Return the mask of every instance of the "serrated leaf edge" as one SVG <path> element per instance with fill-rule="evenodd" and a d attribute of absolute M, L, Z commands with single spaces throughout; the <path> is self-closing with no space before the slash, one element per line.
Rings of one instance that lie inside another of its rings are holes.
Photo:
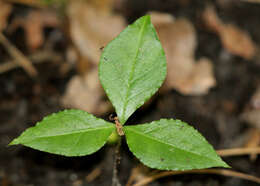
<path fill-rule="evenodd" d="M 167 67 L 165 63 L 164 67 L 165 75 L 159 80 L 157 80 L 161 82 L 161 84 L 155 87 L 154 88 L 154 92 L 152 92 L 148 95 L 147 95 L 145 99 L 135 106 L 135 111 L 141 106 L 148 100 L 152 97 L 151 96 L 155 94 L 161 86 L 166 77 L 167 69 L 166 71 Z M 104 82 L 100 81 L 103 88 L 104 88 L 106 93 L 109 98 L 111 97 L 111 93 L 110 92 L 103 83 Z M 131 115 L 126 118 L 123 118 L 123 119 L 119 117 L 120 122 L 123 126 L 127 120 L 133 113 Z M 117 39 L 121 34 L 122 33 L 128 28 L 132 26 L 134 24 L 130 24 L 132 25 L 129 25 L 115 38 L 111 41 L 110 42 L 117 40 Z M 146 15 L 142 17 L 145 18 L 146 18 L 146 21 L 145 26 L 147 23 L 150 19 L 150 15 Z M 129 101 L 126 101 L 124 104 L 123 115 L 122 113 L 123 117 L 125 115 L 126 107 L 127 103 L 125 103 Z M 101 63 L 99 63 L 98 74 L 99 76 L 99 80 L 102 75 L 102 74 L 100 71 L 100 67 Z M 156 32 L 155 30 L 155 32 L 155 39 L 160 42 L 160 46 L 161 44 L 161 43 Z M 118 113 L 118 109 L 114 104 L 111 100 L 111 102 L 112 104 L 115 109 L 116 113 Z M 104 58 L 104 51 L 106 50 L 106 46 L 104 49 L 104 50 L 101 55 L 100 59 Z M 138 56 L 139 48 L 138 46 L 137 48 L 137 55 L 135 56 Z M 165 57 L 165 53 L 162 47 L 163 56 L 164 55 Z M 151 23 L 151 26 L 153 27 L 154 31 L 155 29 L 153 25 Z M 142 18 L 141 16 L 138 20 Z M 127 92 L 129 92 L 129 88 L 128 90 Z M 144 28 L 145 27 L 141 28 L 144 29 Z M 130 81 L 129 79 L 128 82 Z M 126 93 L 128 94 L 130 93 Z"/>
<path fill-rule="evenodd" d="M 41 122 L 50 118 L 60 113 L 64 112 L 75 111 L 89 114 L 89 116 L 94 118 L 98 120 L 102 120 L 104 119 L 98 118 L 91 114 L 85 111 L 78 109 L 65 109 L 58 112 L 54 113 L 53 113 L 44 117 L 41 121 L 38 122 L 33 126 L 29 128 L 28 128 L 21 134 L 16 138 L 11 141 L 8 145 L 8 146 L 17 145 L 21 144 L 25 146 L 39 151 L 46 152 L 53 154 L 62 155 L 62 156 L 71 157 L 82 156 L 91 154 L 97 151 L 103 147 L 106 143 L 113 131 L 111 131 L 111 133 L 104 142 L 98 149 L 94 151 L 90 151 L 90 152 L 86 154 L 84 153 L 79 153 L 75 155 L 64 154 L 64 153 L 60 151 L 52 152 L 47 151 L 49 150 L 42 149 L 38 149 L 30 146 L 26 144 L 34 140 L 35 139 L 43 138 L 48 137 L 55 137 L 64 135 L 68 135 L 72 134 L 79 133 L 82 131 L 86 130 L 90 131 L 104 129 L 108 129 L 110 128 L 116 130 L 115 125 L 112 123 L 104 120 L 106 123 L 111 124 L 110 126 L 96 129 L 84 129 L 69 133 L 64 133 L 60 135 L 56 135 L 42 136 L 35 138 L 33 140 L 29 140 L 22 143 L 20 142 L 16 142 L 20 136 L 21 136 L 30 128 L 38 126 Z M 71 114 L 74 115 L 76 114 Z"/>
<path fill-rule="evenodd" d="M 132 127 L 130 126 L 125 126 L 123 129 L 126 136 L 127 146 L 128 144 L 129 149 L 135 156 L 138 159 L 145 165 L 146 165 L 151 168 L 154 168 L 162 170 L 180 170 L 182 171 L 187 170 L 202 169 L 200 168 L 193 168 L 193 167 L 182 169 L 178 168 L 174 169 L 167 167 L 160 167 L 147 165 L 144 160 L 140 157 L 137 156 L 137 153 L 135 153 L 129 144 L 127 139 L 127 132 L 124 130 L 128 130 Z M 190 127 L 197 131 L 200 136 L 210 145 L 210 148 L 215 151 L 211 144 L 209 144 L 205 137 L 200 134 L 195 128 L 180 120 L 168 119 L 159 119 L 161 120 L 154 121 L 150 123 L 142 124 L 138 124 L 141 125 L 147 125 L 151 124 L 155 122 L 168 121 L 176 121 L 184 123 L 189 127 Z M 217 163 L 220 162 L 218 163 L 222 164 L 222 167 L 229 168 L 231 167 L 228 165 L 216 154 L 219 158 L 220 161 L 216 161 L 216 160 L 205 156 L 201 156 L 201 155 L 196 153 L 181 149 L 182 148 L 177 148 L 178 149 L 189 152 L 189 153 L 194 154 L 203 158 L 208 158 L 206 159 L 212 160 Z M 143 134 L 143 133 L 138 132 L 134 131 L 136 130 L 130 129 L 130 131 L 136 132 L 136 133 L 144 135 Z M 155 140 L 159 142 L 161 143 L 165 143 L 157 139 Z M 206 166 L 203 168 L 210 168 L 215 166 L 210 166 L 206 167 Z M 153 139 L 153 140 L 155 139 L 148 136 L 148 138 Z M 171 145 L 167 143 L 166 143 L 164 144 Z M 145 137 L 147 137 L 146 135 Z M 177 147 L 173 147 L 175 148 Z"/>
<path fill-rule="evenodd" d="M 27 143 L 32 141 L 36 139 L 46 138 L 53 137 L 63 136 L 75 134 L 79 133 L 83 133 L 89 131 L 101 130 L 104 129 L 115 128 L 114 125 L 110 125 L 112 126 L 105 127 L 94 129 L 84 129 L 78 130 L 74 132 L 68 133 L 64 133 L 56 135 L 50 135 L 42 136 L 38 136 L 35 138 L 34 139 L 23 142 L 24 143 Z M 9 145 L 13 145 L 22 144 L 22 143 L 17 143 L 13 142 L 17 139 L 15 139 L 10 143 L 9 144 Z M 25 129 L 24 133 L 26 131 Z M 23 134 L 22 132 L 21 136 Z M 28 129 L 30 129 L 29 127 Z"/>
<path fill-rule="evenodd" d="M 125 117 L 126 108 L 129 101 L 128 99 L 130 88 L 131 90 L 131 86 L 130 82 L 131 82 L 133 78 L 133 74 L 135 69 L 135 67 L 137 60 L 138 55 L 140 51 L 139 49 L 143 39 L 144 29 L 147 25 L 148 22 L 150 18 L 151 17 L 147 16 L 143 19 L 145 19 L 143 24 L 140 30 L 140 32 L 138 36 L 138 40 L 136 52 L 135 52 L 136 54 L 134 59 L 132 63 L 131 70 L 129 77 L 127 83 L 128 81 L 128 88 L 126 93 L 125 100 L 123 107 L 123 111 L 122 115 L 123 119 L 121 117 L 120 119 L 124 121 L 121 123 L 125 123 L 127 119 Z"/>

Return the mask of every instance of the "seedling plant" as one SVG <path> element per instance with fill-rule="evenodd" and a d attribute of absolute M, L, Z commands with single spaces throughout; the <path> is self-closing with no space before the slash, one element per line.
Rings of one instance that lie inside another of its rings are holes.
<path fill-rule="evenodd" d="M 83 156 L 91 154 L 99 150 L 107 141 L 111 135 L 117 134 L 120 139 L 124 136 L 131 152 L 145 165 L 152 168 L 164 170 L 182 170 L 201 169 L 213 167 L 229 167 L 216 153 L 214 149 L 198 131 L 184 122 L 172 119 L 163 119 L 144 124 L 125 126 L 127 119 L 155 93 L 162 84 L 166 76 L 166 60 L 164 52 L 155 30 L 148 15 L 140 18 L 124 30 L 104 48 L 100 59 L 99 68 L 99 78 L 104 89 L 116 112 L 115 124 L 96 117 L 84 111 L 73 109 L 61 111 L 48 116 L 34 126 L 26 130 L 17 138 L 12 141 L 10 145 L 22 144 L 31 148 L 51 153 L 66 156 Z"/>

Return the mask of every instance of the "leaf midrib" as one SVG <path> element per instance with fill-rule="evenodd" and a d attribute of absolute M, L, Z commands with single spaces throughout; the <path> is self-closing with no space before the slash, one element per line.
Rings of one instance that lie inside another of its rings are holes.
<path fill-rule="evenodd" d="M 152 138 L 151 136 L 143 134 L 144 133 L 138 132 L 135 130 L 128 127 L 127 130 L 129 130 L 133 132 L 134 133 L 136 133 L 143 136 L 156 141 L 160 143 L 165 144 L 169 146 L 173 147 L 180 150 L 188 152 L 192 154 L 206 158 L 210 160 L 212 160 L 216 162 L 220 162 L 218 160 L 214 159 L 211 158 L 206 156 L 202 156 L 201 154 L 196 153 L 186 150 L 183 149 L 172 145 L 166 142 L 164 142 L 156 138 Z"/>
<path fill-rule="evenodd" d="M 70 135 L 80 133 L 91 132 L 100 130 L 105 129 L 114 128 L 114 126 L 110 126 L 106 127 L 98 128 L 82 129 L 68 133 L 63 133 L 56 135 L 47 135 L 32 137 L 32 138 L 28 138 L 27 137 L 28 141 L 24 140 L 27 141 L 22 143 L 28 143 L 29 141 L 33 141 L 33 140 L 38 139 L 52 137 L 56 137 Z M 28 139 L 32 139 L 30 140 Z"/>
<path fill-rule="evenodd" d="M 148 20 L 148 18 L 145 18 L 145 21 L 142 27 L 138 37 L 138 42 L 137 46 L 136 53 L 135 57 L 132 63 L 132 66 L 128 81 L 128 82 L 127 86 L 128 85 L 126 94 L 125 99 L 125 101 L 123 107 L 123 112 L 122 114 L 123 120 L 122 124 L 124 124 L 126 119 L 125 117 L 126 107 L 128 103 L 128 98 L 130 90 L 130 85 L 131 87 L 130 82 L 132 81 L 135 68 L 135 65 L 137 61 L 137 57 L 138 57 L 140 51 L 139 49 L 142 42 L 142 40 L 144 33 L 144 28 L 146 27 Z"/>

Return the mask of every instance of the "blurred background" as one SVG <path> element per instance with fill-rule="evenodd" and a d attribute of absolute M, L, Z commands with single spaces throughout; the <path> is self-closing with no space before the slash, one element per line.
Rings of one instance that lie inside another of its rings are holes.
<path fill-rule="evenodd" d="M 0 186 L 80 186 L 111 185 L 114 147 L 106 146 L 96 153 L 85 157 L 71 158 L 53 155 L 21 146 L 7 147 L 9 142 L 27 128 L 31 126 L 48 114 L 67 108 L 75 108 L 82 109 L 107 120 L 109 115 L 114 112 L 99 82 L 97 68 L 102 49 L 129 24 L 144 14 L 150 14 L 166 54 L 168 69 L 166 81 L 157 94 L 133 115 L 127 123 L 135 124 L 148 122 L 162 118 L 178 118 L 190 124 L 202 133 L 215 149 L 227 149 L 240 148 L 239 153 L 248 147 L 252 150 L 243 155 L 232 154 L 223 158 L 234 170 L 245 174 L 247 179 L 242 176 L 198 174 L 183 174 L 156 179 L 148 184 L 152 186 L 251 186 L 258 185 L 260 174 L 260 158 L 258 158 L 260 138 L 260 0 L 254 0 L 173 0 L 0 0 Z M 130 186 L 161 173 L 140 165 L 123 142 L 119 175 L 122 185 Z M 256 176 L 254 181 L 246 180 L 251 176 Z"/>

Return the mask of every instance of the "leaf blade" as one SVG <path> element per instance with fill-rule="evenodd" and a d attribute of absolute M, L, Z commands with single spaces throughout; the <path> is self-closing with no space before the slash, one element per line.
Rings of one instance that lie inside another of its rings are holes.
<path fill-rule="evenodd" d="M 161 119 L 163 120 L 156 121 L 149 124 L 145 124 L 133 126 L 128 126 L 124 127 L 124 131 L 126 136 L 128 146 L 132 152 L 141 162 L 150 167 L 165 170 L 186 170 L 207 168 L 214 167 L 229 167 L 216 153 L 213 148 L 200 133 L 195 130 L 194 128 L 179 120 L 171 120 Z"/>
<path fill-rule="evenodd" d="M 42 121 L 37 123 L 36 126 L 30 128 L 25 131 L 17 138 L 12 141 L 9 145 L 15 145 L 22 144 L 28 147 L 39 150 L 51 153 L 67 156 L 81 156 L 90 154 L 95 152 L 103 146 L 110 135 L 115 129 L 114 125 L 101 119 L 96 118 L 92 115 L 84 111 L 80 110 L 70 109 L 72 110 L 65 110 L 45 117 Z"/>
<path fill-rule="evenodd" d="M 119 118 L 120 123 L 124 124 L 131 114 L 156 92 L 164 80 L 166 75 L 166 59 L 161 45 L 149 16 L 144 16 L 128 27 L 116 38 L 106 46 L 102 54 L 99 65 L 99 77 L 102 85 L 113 105 Z"/>

